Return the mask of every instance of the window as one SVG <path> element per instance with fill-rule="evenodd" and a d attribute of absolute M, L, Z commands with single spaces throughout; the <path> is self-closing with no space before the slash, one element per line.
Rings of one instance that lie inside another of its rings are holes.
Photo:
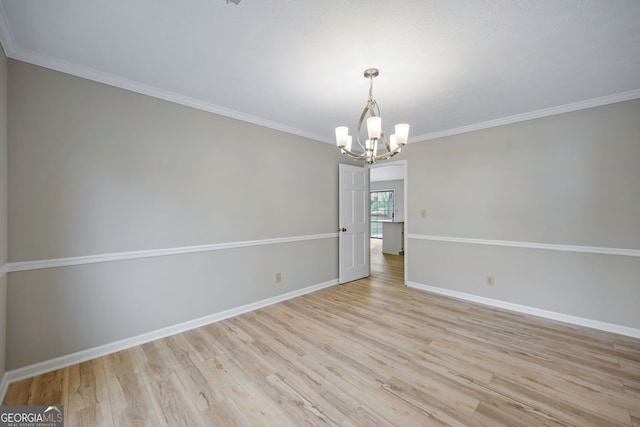
<path fill-rule="evenodd" d="M 385 190 L 383 191 L 370 191 L 370 210 L 371 238 L 382 238 L 382 222 L 392 222 L 394 218 L 394 190 Z"/>

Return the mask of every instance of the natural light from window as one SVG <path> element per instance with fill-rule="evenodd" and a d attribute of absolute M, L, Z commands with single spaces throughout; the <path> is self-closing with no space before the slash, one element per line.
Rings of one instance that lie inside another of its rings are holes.
<path fill-rule="evenodd" d="M 381 239 L 383 237 L 382 224 L 384 222 L 393 222 L 394 218 L 394 190 L 383 190 L 379 191 L 370 191 L 370 212 L 371 238 L 377 238 Z"/>

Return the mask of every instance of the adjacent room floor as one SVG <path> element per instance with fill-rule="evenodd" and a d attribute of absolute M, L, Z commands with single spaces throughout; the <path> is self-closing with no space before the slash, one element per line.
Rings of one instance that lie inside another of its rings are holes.
<path fill-rule="evenodd" d="M 9 385 L 4 405 L 64 405 L 67 426 L 98 426 L 169 425 L 173 426 L 244 425 L 275 426 L 330 425 L 342 426 L 381 425 L 405 426 L 416 425 L 497 425 L 640 426 L 640 340 L 614 335 L 477 305 L 408 288 L 403 283 L 403 257 L 384 254 L 372 247 L 372 277 L 332 287 L 207 326 Z"/>

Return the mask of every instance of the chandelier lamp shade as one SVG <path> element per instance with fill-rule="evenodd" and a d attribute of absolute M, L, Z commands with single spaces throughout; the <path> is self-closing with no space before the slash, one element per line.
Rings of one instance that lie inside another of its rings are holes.
<path fill-rule="evenodd" d="M 356 160 L 370 164 L 389 159 L 401 151 L 402 147 L 407 144 L 409 128 L 409 124 L 397 124 L 395 127 L 395 133 L 386 138 L 382 128 L 382 121 L 378 104 L 373 97 L 373 78 L 379 75 L 379 70 L 375 68 L 370 68 L 364 71 L 364 77 L 370 80 L 369 96 L 366 104 L 359 119 L 356 132 L 356 138 L 357 146 L 353 146 L 353 139 L 349 132 L 348 126 L 340 126 L 335 129 L 337 147 L 341 150 L 342 153 L 351 157 Z M 367 139 L 363 145 L 360 138 L 362 126 L 366 118 Z"/>

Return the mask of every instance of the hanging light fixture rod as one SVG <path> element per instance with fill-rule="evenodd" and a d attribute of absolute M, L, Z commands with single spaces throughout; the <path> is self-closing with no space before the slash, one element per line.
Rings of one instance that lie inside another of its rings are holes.
<path fill-rule="evenodd" d="M 379 161 L 389 159 L 401 151 L 401 148 L 407 143 L 409 127 L 409 124 L 399 124 L 395 126 L 395 134 L 392 134 L 388 141 L 382 129 L 382 122 L 378 105 L 373 96 L 373 79 L 379 75 L 379 70 L 376 68 L 369 68 L 364 71 L 364 77 L 369 79 L 370 83 L 368 101 L 359 119 L 357 127 L 356 140 L 359 147 L 352 147 L 352 137 L 348 132 L 348 127 L 344 126 L 340 126 L 335 129 L 336 135 L 336 142 L 342 153 L 347 155 L 358 161 L 363 161 L 369 164 Z M 360 139 L 361 127 L 367 116 L 366 122 L 368 138 L 363 145 Z M 381 140 L 384 151 L 378 154 L 378 146 Z"/>

